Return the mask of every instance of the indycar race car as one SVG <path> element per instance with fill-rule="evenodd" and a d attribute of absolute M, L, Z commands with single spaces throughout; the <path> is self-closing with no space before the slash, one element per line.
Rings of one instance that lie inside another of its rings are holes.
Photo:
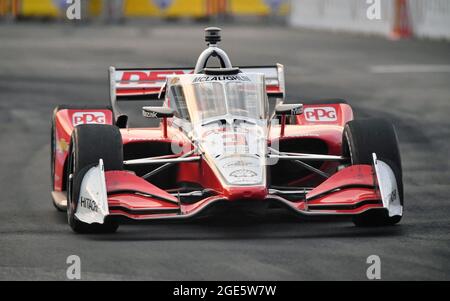
<path fill-rule="evenodd" d="M 227 54 L 218 47 L 221 37 L 219 28 L 206 28 L 207 48 L 199 57 L 194 68 L 163 68 L 123 69 L 110 67 L 110 106 L 59 106 L 54 111 L 52 120 L 51 151 L 52 199 L 56 208 L 67 212 L 68 222 L 73 231 L 80 233 L 100 233 L 115 232 L 120 224 L 128 221 L 181 220 L 225 214 L 260 213 L 275 207 L 284 207 L 300 216 L 331 215 L 351 216 L 357 226 L 393 225 L 400 221 L 403 211 L 403 191 L 401 163 L 396 132 L 391 124 L 381 119 L 353 119 L 352 108 L 345 100 L 333 99 L 293 103 L 285 101 L 284 67 L 280 64 L 259 67 L 233 66 Z M 129 115 L 123 113 L 122 104 L 147 102 L 142 108 L 143 117 L 158 121 L 159 126 L 139 127 L 130 127 Z M 162 99 L 163 105 L 149 106 Z M 210 59 L 216 59 L 212 68 Z"/>

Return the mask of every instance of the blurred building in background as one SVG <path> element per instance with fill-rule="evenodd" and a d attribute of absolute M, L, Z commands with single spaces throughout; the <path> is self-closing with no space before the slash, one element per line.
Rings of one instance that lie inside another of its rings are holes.
<path fill-rule="evenodd" d="M 230 21 L 238 22 L 249 17 L 266 17 L 263 22 L 259 19 L 255 19 L 262 25 L 266 25 L 268 21 L 276 21 L 296 27 L 378 34 L 393 38 L 407 38 L 413 36 L 418 37 L 450 39 L 450 0 L 81 0 L 83 9 L 82 20 L 103 20 L 115 22 L 120 22 L 126 19 L 161 19 L 173 21 L 179 19 L 187 19 L 211 21 Z M 34 18 L 47 19 L 64 19 L 68 0 L 0 0 L 0 19 L 15 20 Z"/>
<path fill-rule="evenodd" d="M 401 38 L 413 36 L 431 38 L 439 38 L 450 39 L 450 0 L 373 0 L 369 1 L 355 0 L 292 0 L 290 19 L 289 23 L 293 26 L 298 27 L 367 33 L 372 34 L 379 34 L 393 38 Z M 379 2 L 380 18 L 372 18 L 373 11 Z"/>
<path fill-rule="evenodd" d="M 208 17 L 223 16 L 263 16 L 274 15 L 287 16 L 289 12 L 289 4 L 290 0 L 82 0 L 87 2 L 87 17 L 92 18 L 103 16 L 106 14 L 128 18 L 145 17 L 168 18 L 168 19 L 181 18 L 185 18 L 204 19 Z M 65 0 L 0 0 L 0 15 L 10 15 L 21 18 L 52 18 L 65 17 L 61 9 L 62 4 L 67 3 Z"/>

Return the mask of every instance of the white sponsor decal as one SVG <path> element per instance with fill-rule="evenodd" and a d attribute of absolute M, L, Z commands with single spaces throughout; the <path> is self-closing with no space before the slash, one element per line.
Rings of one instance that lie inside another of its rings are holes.
<path fill-rule="evenodd" d="M 156 118 L 157 116 L 157 112 L 153 112 L 143 111 L 143 116 L 147 118 Z"/>
<path fill-rule="evenodd" d="M 377 159 L 376 153 L 372 153 L 373 159 L 376 176 L 380 193 L 382 199 L 383 205 L 388 211 L 390 217 L 395 216 L 402 216 L 403 210 L 403 206 L 401 205 L 400 198 L 398 191 L 397 181 L 394 173 L 390 166 L 384 162 Z"/>
<path fill-rule="evenodd" d="M 235 185 L 257 185 L 263 183 L 263 165 L 261 161 L 257 156 L 253 155 L 247 155 L 243 156 L 235 155 L 225 156 L 216 159 L 217 161 L 217 166 L 225 178 L 228 183 Z"/>
<path fill-rule="evenodd" d="M 304 109 L 304 115 L 306 120 L 312 122 L 332 122 L 337 121 L 337 114 L 335 108 L 331 107 L 309 107 Z"/>
<path fill-rule="evenodd" d="M 259 125 L 247 125 L 243 124 L 233 127 L 211 124 L 197 129 L 198 136 L 202 138 L 197 140 L 200 144 L 202 148 L 209 156 L 227 184 L 234 185 L 260 185 L 264 184 L 265 178 L 265 155 L 267 144 L 267 135 Z"/>
<path fill-rule="evenodd" d="M 109 213 L 105 178 L 103 162 L 101 158 L 98 165 L 91 168 L 85 175 L 82 181 L 78 203 L 75 215 L 82 222 L 90 224 L 95 223 L 104 224 L 104 219 Z"/>
<path fill-rule="evenodd" d="M 106 122 L 106 117 L 104 113 L 102 112 L 77 112 L 73 114 L 72 119 L 72 124 L 75 126 L 82 124 L 105 124 Z"/>

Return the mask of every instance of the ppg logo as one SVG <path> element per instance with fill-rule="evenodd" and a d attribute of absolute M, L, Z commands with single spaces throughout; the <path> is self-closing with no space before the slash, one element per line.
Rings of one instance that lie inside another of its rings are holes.
<path fill-rule="evenodd" d="M 337 120 L 337 114 L 335 108 L 331 107 L 316 107 L 310 108 L 312 107 L 308 108 L 304 108 L 304 115 L 306 120 L 312 122 L 332 122 Z"/>
<path fill-rule="evenodd" d="M 106 122 L 106 117 L 104 113 L 102 112 L 78 112 L 73 114 L 72 120 L 73 126 L 76 126 L 82 124 L 105 124 Z"/>

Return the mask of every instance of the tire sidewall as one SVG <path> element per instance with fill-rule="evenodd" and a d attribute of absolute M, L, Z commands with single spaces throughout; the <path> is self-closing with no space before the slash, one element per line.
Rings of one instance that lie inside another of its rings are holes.
<path fill-rule="evenodd" d="M 344 128 L 342 146 L 344 156 L 349 156 L 351 165 L 366 164 L 373 165 L 373 160 L 372 153 L 377 154 L 377 159 L 386 163 L 392 170 L 395 176 L 399 193 L 401 205 L 403 206 L 403 187 L 401 161 L 398 144 L 398 138 L 394 126 L 383 119 L 368 119 L 366 120 L 353 120 L 347 123 Z M 401 216 L 397 216 L 389 217 L 386 210 L 369 210 L 352 218 L 356 226 L 378 226 L 393 225 L 397 223 L 401 220 Z"/>
<path fill-rule="evenodd" d="M 98 125 L 82 125 L 75 128 L 72 134 L 69 150 L 68 164 L 67 193 L 68 202 L 67 209 L 67 216 L 70 227 L 77 233 L 108 233 L 117 231 L 118 224 L 112 219 L 107 217 L 104 224 L 87 224 L 77 219 L 75 215 L 77 204 L 77 200 L 81 189 L 82 178 L 87 171 L 96 164 L 92 162 L 97 162 L 101 158 L 105 161 L 105 171 L 108 170 L 106 166 L 112 166 L 119 170 L 123 163 L 122 144 L 121 137 L 117 136 L 117 128 L 110 125 L 102 125 L 103 128 L 101 132 L 107 133 L 110 131 L 116 133 L 111 138 L 116 140 L 113 144 L 115 147 L 110 148 L 103 146 L 102 152 L 117 152 L 113 155 L 106 153 L 102 156 L 101 152 L 92 154 L 92 156 L 88 153 L 81 157 L 80 153 L 84 151 L 90 151 L 83 146 L 95 142 L 93 141 L 79 141 L 89 139 L 89 135 L 82 135 L 91 130 L 95 136 Z M 121 160 L 120 163 L 116 162 L 111 162 L 111 160 Z M 120 142 L 116 141 L 120 138 Z M 120 149 L 117 148 L 120 144 Z"/>

